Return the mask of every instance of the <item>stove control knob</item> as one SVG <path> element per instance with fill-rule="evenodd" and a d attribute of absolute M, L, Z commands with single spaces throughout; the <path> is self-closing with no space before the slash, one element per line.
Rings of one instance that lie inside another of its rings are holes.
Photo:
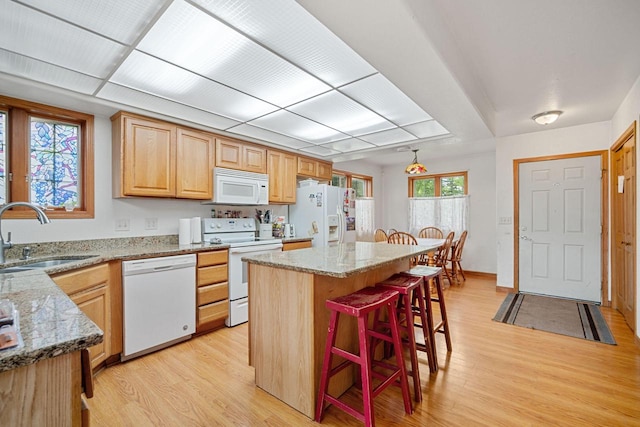
<path fill-rule="evenodd" d="M 218 228 L 221 228 L 223 226 L 220 224 L 216 224 L 217 229 Z"/>

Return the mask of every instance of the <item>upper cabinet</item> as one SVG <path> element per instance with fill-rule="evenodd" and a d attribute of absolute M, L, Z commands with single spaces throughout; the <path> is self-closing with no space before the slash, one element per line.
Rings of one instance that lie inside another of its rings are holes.
<path fill-rule="evenodd" d="M 182 128 L 177 125 L 124 112 L 120 112 L 112 117 L 113 157 L 113 185 L 114 197 L 137 196 L 190 198 L 206 200 L 212 198 L 212 179 L 214 140 L 211 134 Z"/>
<path fill-rule="evenodd" d="M 331 181 L 332 177 L 332 163 L 306 157 L 298 156 L 297 167 L 297 175 L 308 177 L 317 178 L 322 181 Z"/>
<path fill-rule="evenodd" d="M 216 147 L 215 166 L 252 172 L 261 173 L 267 173 L 267 164 L 266 149 L 256 145 L 239 141 L 221 138 L 216 138 Z"/>
<path fill-rule="evenodd" d="M 210 134 L 178 128 L 177 132 L 176 185 L 176 197 L 180 198 L 201 199 L 208 200 L 212 198 L 213 194 L 213 183 L 214 143 L 214 136 Z"/>
<path fill-rule="evenodd" d="M 275 203 L 292 204 L 296 202 L 296 188 L 297 156 L 289 153 L 268 149 L 267 152 L 269 183 L 269 203 Z"/>

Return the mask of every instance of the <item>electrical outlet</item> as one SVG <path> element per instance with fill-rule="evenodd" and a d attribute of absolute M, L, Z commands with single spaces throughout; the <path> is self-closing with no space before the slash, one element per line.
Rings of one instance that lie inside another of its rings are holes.
<path fill-rule="evenodd" d="M 129 231 L 130 229 L 130 222 L 129 218 L 120 218 L 115 220 L 115 231 Z"/>
<path fill-rule="evenodd" d="M 158 218 L 145 218 L 145 230 L 157 230 L 158 226 Z"/>

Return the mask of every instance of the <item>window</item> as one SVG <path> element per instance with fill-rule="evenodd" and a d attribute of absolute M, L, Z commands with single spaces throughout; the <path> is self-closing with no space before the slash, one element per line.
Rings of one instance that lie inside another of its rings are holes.
<path fill-rule="evenodd" d="M 468 183 L 467 172 L 456 172 L 443 174 L 418 176 L 409 178 L 409 224 L 410 232 L 415 233 L 427 226 L 434 226 L 440 228 L 445 234 L 452 230 L 458 235 L 468 228 L 469 208 L 469 198 L 467 194 Z"/>
<path fill-rule="evenodd" d="M 452 173 L 433 175 L 426 175 L 409 178 L 409 197 L 429 197 L 450 196 L 463 195 L 467 194 L 467 172 Z"/>
<path fill-rule="evenodd" d="M 53 218 L 92 218 L 94 213 L 93 180 L 93 116 L 72 111 L 0 96 L 0 205 L 15 201 L 28 201 L 47 209 L 47 215 Z M 15 210 L 4 213 L 6 217 L 21 218 L 32 216 L 33 212 L 29 210 Z"/>
<path fill-rule="evenodd" d="M 356 192 L 356 197 L 373 197 L 373 192 L 372 177 L 363 175 L 352 174 L 348 172 L 333 170 L 332 185 L 347 188 L 353 188 Z"/>

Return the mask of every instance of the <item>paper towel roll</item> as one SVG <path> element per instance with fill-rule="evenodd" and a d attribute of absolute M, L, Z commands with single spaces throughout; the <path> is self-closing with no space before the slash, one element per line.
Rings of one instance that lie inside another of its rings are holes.
<path fill-rule="evenodd" d="M 191 243 L 201 243 L 202 239 L 201 232 L 201 218 L 199 217 L 195 217 L 191 218 Z"/>
<path fill-rule="evenodd" d="M 191 243 L 191 218 L 181 218 L 179 221 L 179 245 L 187 245 Z"/>

